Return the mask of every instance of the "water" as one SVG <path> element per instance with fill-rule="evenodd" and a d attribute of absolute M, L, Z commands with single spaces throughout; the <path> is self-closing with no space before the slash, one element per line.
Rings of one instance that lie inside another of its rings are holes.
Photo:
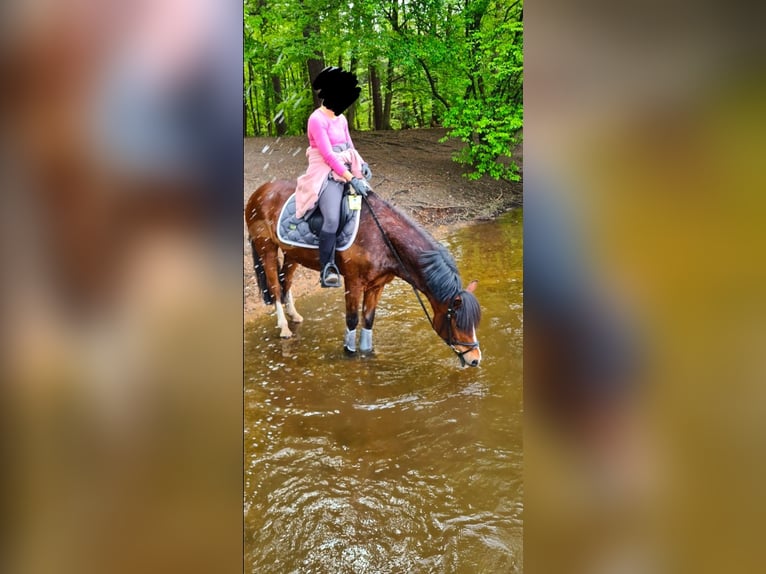
<path fill-rule="evenodd" d="M 342 350 L 344 315 L 341 290 L 330 290 L 296 301 L 304 319 L 292 340 L 280 340 L 273 315 L 250 324 L 246 327 L 245 374 L 245 571 L 255 573 L 319 572 L 323 573 L 518 572 L 522 571 L 522 214 L 519 209 L 494 222 L 463 228 L 444 240 L 456 259 L 464 281 L 479 279 L 477 294 L 484 314 L 478 332 L 484 359 L 478 369 L 458 369 L 456 357 L 429 327 L 410 287 L 399 279 L 387 286 L 378 308 L 374 332 L 375 356 L 346 358 Z"/>

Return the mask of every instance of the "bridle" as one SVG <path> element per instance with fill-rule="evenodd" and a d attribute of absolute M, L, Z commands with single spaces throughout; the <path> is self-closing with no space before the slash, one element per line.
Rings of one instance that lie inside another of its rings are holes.
<path fill-rule="evenodd" d="M 451 299 L 446 313 L 447 325 L 447 343 L 450 348 L 458 357 L 461 363 L 461 367 L 465 367 L 467 363 L 463 356 L 479 346 L 478 340 L 470 342 L 463 342 L 455 340 L 453 336 L 452 322 L 455 317 L 456 311 L 454 304 L 460 294 L 459 292 Z M 467 347 L 463 352 L 459 351 L 456 347 L 456 345 Z"/>
<path fill-rule="evenodd" d="M 452 323 L 455 319 L 457 310 L 455 307 L 455 303 L 461 292 L 459 292 L 450 299 L 446 315 L 447 323 L 447 343 L 450 348 L 458 357 L 462 368 L 468 364 L 464 356 L 474 349 L 479 347 L 478 340 L 470 342 L 463 342 L 455 340 L 453 334 Z M 435 328 L 434 323 L 411 276 L 397 251 L 391 242 L 387 234 L 380 223 L 365 194 L 362 197 L 370 212 L 387 246 L 394 256 L 407 277 L 407 281 L 411 286 L 432 328 Z M 455 346 L 468 347 L 463 351 L 459 351 Z"/>

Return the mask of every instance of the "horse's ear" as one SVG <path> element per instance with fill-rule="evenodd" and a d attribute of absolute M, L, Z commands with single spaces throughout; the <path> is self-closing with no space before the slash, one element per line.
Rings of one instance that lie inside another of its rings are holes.
<path fill-rule="evenodd" d="M 465 289 L 465 291 L 472 294 L 478 284 L 478 280 L 472 280 Z M 458 293 L 453 302 L 453 308 L 456 310 L 461 307 L 463 302 L 461 297 Z"/>

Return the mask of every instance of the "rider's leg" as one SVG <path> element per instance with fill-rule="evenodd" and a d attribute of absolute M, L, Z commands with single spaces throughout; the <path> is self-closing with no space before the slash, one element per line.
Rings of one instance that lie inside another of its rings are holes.
<path fill-rule="evenodd" d="M 319 250 L 321 271 L 321 282 L 323 287 L 340 287 L 340 278 L 335 265 L 335 253 L 336 235 L 338 231 L 343 190 L 343 184 L 330 179 L 319 197 L 319 207 L 323 216 L 323 225 L 320 234 Z"/>

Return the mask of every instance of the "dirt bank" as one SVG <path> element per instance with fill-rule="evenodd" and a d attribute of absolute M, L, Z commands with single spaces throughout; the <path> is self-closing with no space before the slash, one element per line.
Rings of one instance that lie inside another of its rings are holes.
<path fill-rule="evenodd" d="M 461 144 L 453 140 L 443 143 L 438 142 L 446 134 L 443 129 L 351 133 L 355 145 L 370 166 L 373 173 L 372 186 L 377 193 L 407 213 L 431 232 L 437 239 L 456 225 L 475 220 L 492 218 L 521 203 L 523 185 L 484 178 L 475 182 L 463 177 L 463 167 L 453 161 L 451 156 L 459 150 Z M 308 143 L 305 136 L 276 138 L 247 138 L 244 142 L 245 173 L 244 204 L 257 187 L 274 179 L 294 179 L 304 171 L 306 166 L 305 149 Z M 267 313 L 271 310 L 258 298 L 246 228 L 244 234 L 245 320 L 249 320 Z M 296 272 L 293 289 L 296 298 L 319 287 L 317 272 L 301 268 Z M 522 151 L 520 147 L 515 154 L 517 163 L 522 166 Z"/>

